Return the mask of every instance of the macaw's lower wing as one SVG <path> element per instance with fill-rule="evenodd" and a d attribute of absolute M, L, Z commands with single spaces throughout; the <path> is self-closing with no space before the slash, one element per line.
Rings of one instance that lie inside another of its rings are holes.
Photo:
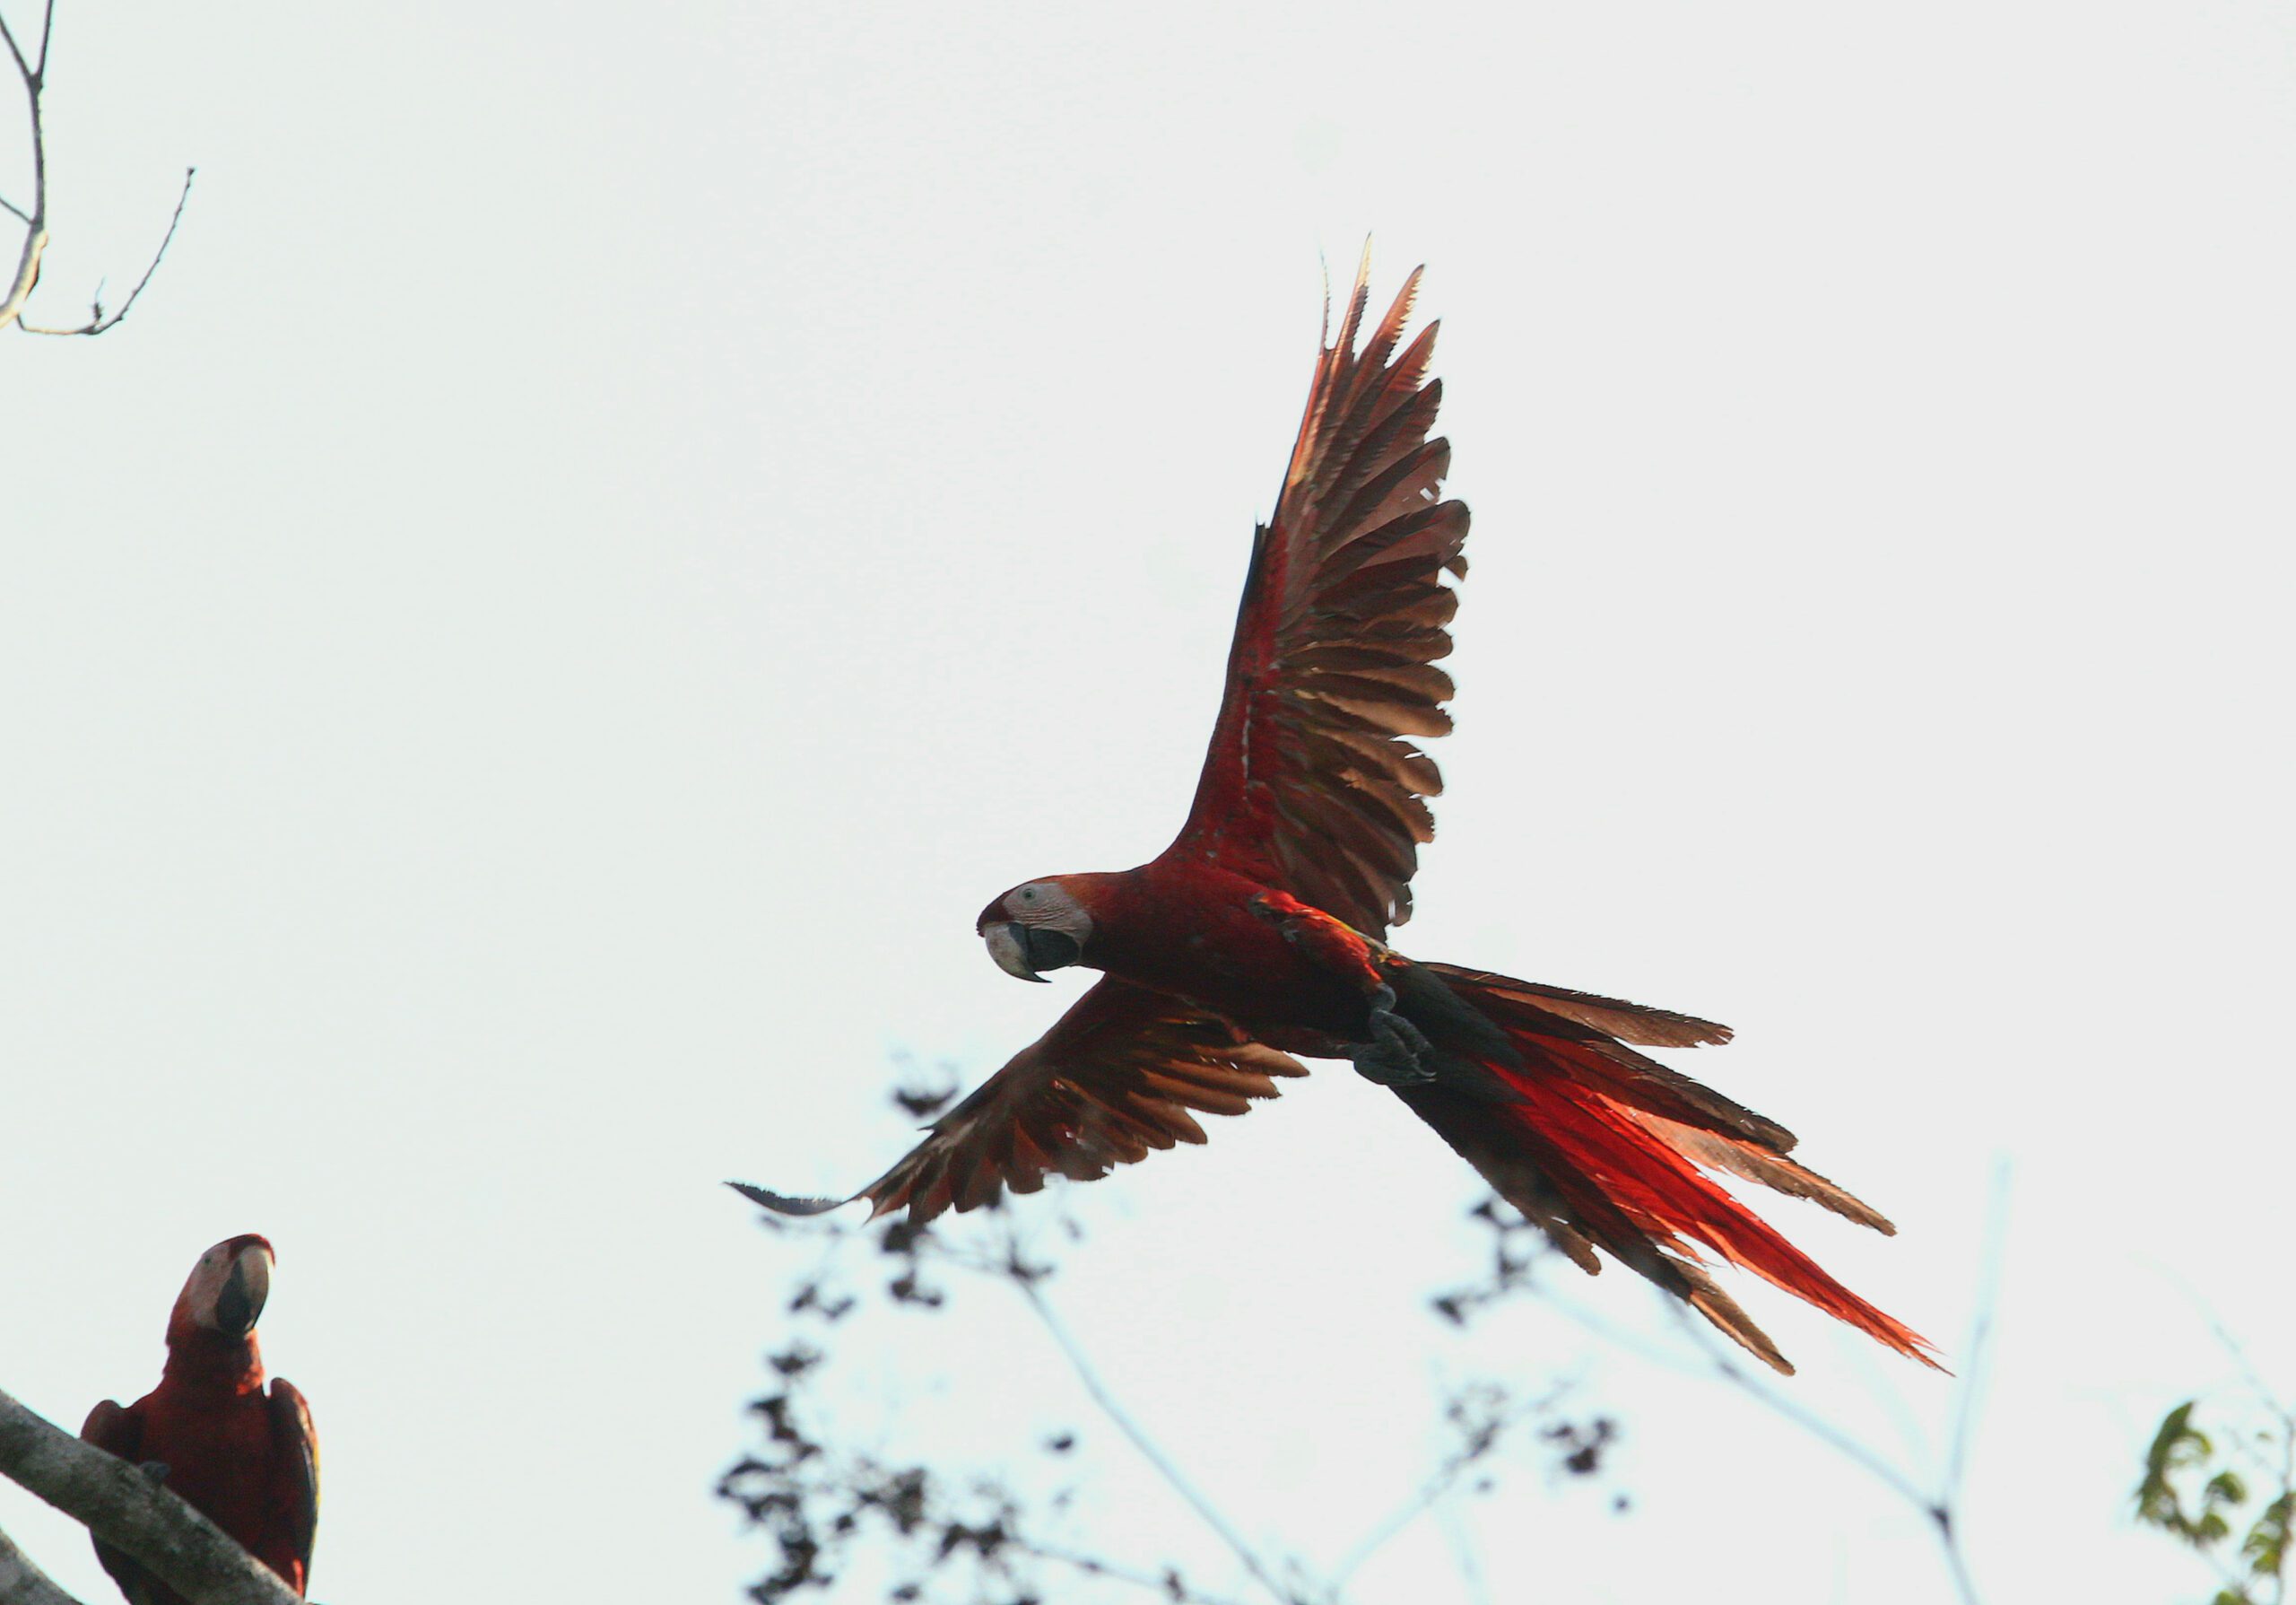
<path fill-rule="evenodd" d="M 272 1380 L 267 1396 L 272 1437 L 269 1497 L 270 1512 L 265 1540 L 257 1547 L 258 1558 L 285 1577 L 300 1594 L 307 1592 L 319 1508 L 319 1456 L 317 1442 L 307 1400 L 292 1384 L 281 1378 Z"/>
<path fill-rule="evenodd" d="M 86 1417 L 79 1435 L 82 1440 L 130 1462 L 137 1461 L 143 1435 L 140 1414 L 109 1399 L 99 1402 Z"/>
<path fill-rule="evenodd" d="M 864 1198 L 874 1218 L 906 1206 L 914 1223 L 987 1204 L 1005 1191 L 1033 1193 L 1051 1173 L 1087 1181 L 1180 1142 L 1203 1143 L 1206 1137 L 1190 1112 L 1240 1115 L 1255 1101 L 1277 1095 L 1276 1078 L 1305 1075 L 1305 1069 L 1289 1055 L 1254 1041 L 1226 1019 L 1166 994 L 1109 977 L 1097 983 L 1048 1032 L 929 1128 L 927 1137 L 884 1174 L 848 1199 L 794 1199 L 744 1183 L 729 1183 L 751 1200 L 784 1214 L 812 1215 Z"/>
<path fill-rule="evenodd" d="M 97 1404 L 87 1417 L 79 1435 L 83 1441 L 132 1464 L 142 1464 L 143 1420 L 139 1407 L 123 1407 L 114 1400 L 105 1400 Z M 96 1539 L 93 1545 L 99 1561 L 131 1605 L 154 1605 L 175 1597 L 133 1557 Z"/>

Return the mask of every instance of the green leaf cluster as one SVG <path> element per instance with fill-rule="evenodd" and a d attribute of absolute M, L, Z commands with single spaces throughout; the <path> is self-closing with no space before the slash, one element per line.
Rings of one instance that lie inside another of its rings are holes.
<path fill-rule="evenodd" d="M 2228 1450 L 2193 1423 L 2197 1400 L 2189 1400 L 2166 1413 L 2144 1458 L 2143 1474 L 2135 1493 L 2135 1519 L 2180 1540 L 2215 1562 L 2223 1581 L 2211 1605 L 2277 1605 L 2283 1599 L 2292 1513 L 2296 1511 L 2296 1494 L 2283 1474 L 2269 1499 L 2251 1515 L 2248 1507 L 2255 1496 L 2248 1479 L 2228 1460 Z M 2247 1525 L 2236 1548 L 2228 1543 L 2243 1522 Z M 2269 1430 L 2259 1435 L 2268 1443 L 2274 1436 Z"/>

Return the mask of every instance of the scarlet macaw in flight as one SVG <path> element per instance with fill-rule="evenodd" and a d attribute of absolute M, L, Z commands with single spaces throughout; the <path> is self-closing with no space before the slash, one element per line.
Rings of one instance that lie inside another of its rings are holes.
<path fill-rule="evenodd" d="M 173 1308 L 165 1337 L 169 1353 L 159 1386 L 127 1408 L 108 1399 L 92 1409 L 81 1432 L 82 1439 L 127 1461 L 165 1469 L 161 1480 L 303 1595 L 307 1590 L 318 1507 L 318 1451 L 309 1412 L 301 1393 L 283 1378 L 268 1387 L 254 1328 L 266 1300 L 274 1251 L 263 1236 L 244 1234 L 207 1249 L 196 1263 Z M 98 1540 L 97 1557 L 132 1605 L 184 1605 L 181 1596 L 152 1575 L 136 1559 Z"/>
<path fill-rule="evenodd" d="M 1439 771 L 1411 739 L 1445 734 L 1452 681 L 1434 662 L 1448 653 L 1469 510 L 1440 497 L 1449 444 L 1431 439 L 1441 384 L 1426 379 L 1437 324 L 1396 353 L 1420 275 L 1414 272 L 1359 351 L 1367 302 L 1368 251 L 1336 342 L 1324 346 L 1272 522 L 1257 529 L 1215 728 L 1190 814 L 1176 840 L 1153 861 L 1124 872 L 1060 875 L 1023 884 L 989 903 L 976 925 L 997 965 L 1023 981 L 1078 964 L 1105 973 L 1050 1030 L 937 1121 L 911 1153 L 860 1191 L 876 1217 L 906 1205 L 914 1222 L 1038 1189 L 1053 1172 L 1081 1181 L 1203 1135 L 1190 1111 L 1238 1114 L 1304 1069 L 1292 1055 L 1346 1059 L 1399 1098 L 1587 1272 L 1599 1269 L 1598 1246 L 1684 1302 L 1778 1371 L 1792 1366 L 1696 1260 L 1701 1248 L 1751 1270 L 1904 1354 L 1930 1364 L 1924 1339 L 1841 1285 L 1703 1173 L 1718 1171 L 1808 1199 L 1886 1234 L 1887 1219 L 1787 1156 L 1796 1140 L 1787 1130 L 1635 1050 L 1726 1042 L 1728 1028 L 1680 1014 L 1401 955 L 1383 938 L 1409 917 L 1417 845 L 1431 841 Z M 853 1200 L 794 1199 L 737 1182 L 743 1194 L 777 1211 L 810 1214 Z"/>

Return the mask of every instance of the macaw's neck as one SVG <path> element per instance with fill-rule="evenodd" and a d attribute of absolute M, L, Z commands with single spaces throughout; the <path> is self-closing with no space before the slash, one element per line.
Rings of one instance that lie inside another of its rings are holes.
<path fill-rule="evenodd" d="M 1083 962 L 1109 973 L 1194 999 L 1250 1028 L 1289 1026 L 1344 1034 L 1361 1029 L 1365 1007 L 1360 988 L 1317 965 L 1311 954 L 1285 934 L 1283 917 L 1265 904 L 1268 887 L 1240 875 L 1194 859 L 1160 859 L 1136 869 L 1104 878 L 1087 904 L 1095 924 Z"/>
<path fill-rule="evenodd" d="M 171 1327 L 161 1386 L 178 1391 L 231 1395 L 259 1391 L 265 1384 L 265 1375 L 257 1339 L 253 1333 L 235 1338 L 204 1328 L 191 1327 L 187 1330 Z"/>

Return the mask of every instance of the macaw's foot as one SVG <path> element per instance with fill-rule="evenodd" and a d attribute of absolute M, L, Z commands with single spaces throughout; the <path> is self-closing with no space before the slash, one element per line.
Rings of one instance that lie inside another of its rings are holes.
<path fill-rule="evenodd" d="M 1395 993 L 1384 985 L 1374 995 L 1370 1014 L 1370 1042 L 1355 1047 L 1349 1055 L 1359 1073 L 1378 1086 L 1396 1086 L 1424 1084 L 1437 1079 L 1431 1042 L 1412 1022 L 1395 1010 Z"/>

